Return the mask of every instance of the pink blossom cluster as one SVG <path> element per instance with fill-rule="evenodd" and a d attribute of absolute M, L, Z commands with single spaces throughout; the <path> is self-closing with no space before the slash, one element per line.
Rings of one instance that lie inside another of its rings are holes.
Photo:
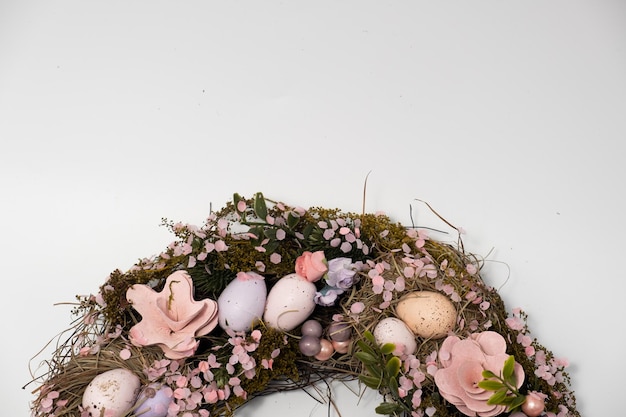
<path fill-rule="evenodd" d="M 401 373 L 398 379 L 398 393 L 399 397 L 409 399 L 412 408 L 411 417 L 433 416 L 436 410 L 433 406 L 424 408 L 422 402 L 422 385 L 427 379 L 427 374 L 432 376 L 438 368 L 437 363 L 437 352 L 434 351 L 421 362 L 419 358 L 412 354 L 408 355 L 404 354 L 400 356 L 402 362 L 401 369 Z"/>
<path fill-rule="evenodd" d="M 485 299 L 484 288 L 478 286 L 476 282 L 466 277 L 476 274 L 479 268 L 473 263 L 467 263 L 464 270 L 459 277 L 456 270 L 448 265 L 448 260 L 446 259 L 439 264 L 439 268 L 443 273 L 444 277 L 454 279 L 459 282 L 464 291 L 464 294 L 459 294 L 454 286 L 449 283 L 447 279 L 440 278 L 435 281 L 435 288 L 448 296 L 453 302 L 462 302 L 464 300 L 478 306 L 478 310 L 486 320 L 480 322 L 476 319 L 472 319 L 468 324 L 462 318 L 458 325 L 458 329 L 462 330 L 467 326 L 471 333 L 482 330 L 487 330 L 491 328 L 493 324 L 487 317 L 486 311 L 492 306 L 489 301 Z"/>
<path fill-rule="evenodd" d="M 152 366 L 144 370 L 150 381 L 158 381 L 164 384 L 162 389 L 170 399 L 167 417 L 174 417 L 183 412 L 190 417 L 209 417 L 209 410 L 198 410 L 203 401 L 208 401 L 212 396 L 226 398 L 230 397 L 230 387 L 218 388 L 210 370 L 221 366 L 216 361 L 214 355 L 209 355 L 208 360 L 200 362 L 196 368 L 188 369 L 182 369 L 179 361 L 164 359 L 155 361 Z"/>
<path fill-rule="evenodd" d="M 545 350 L 538 350 L 535 354 L 535 367 L 536 365 L 535 375 L 545 380 L 551 386 L 558 382 L 564 382 L 563 370 L 570 364 L 566 359 L 558 358 L 548 358 Z"/>
<path fill-rule="evenodd" d="M 553 385 L 558 382 L 564 382 L 563 370 L 569 365 L 568 360 L 560 358 L 549 357 L 544 349 L 536 350 L 534 341 L 529 334 L 526 322 L 526 314 L 519 308 L 512 309 L 512 316 L 506 319 L 506 323 L 508 327 L 517 332 L 516 342 L 522 345 L 525 349 L 526 355 L 530 358 L 534 357 L 536 370 L 535 375 L 545 380 L 549 385 Z"/>
<path fill-rule="evenodd" d="M 564 371 L 569 364 L 568 360 L 561 358 L 553 357 L 547 353 L 544 349 L 537 349 L 534 339 L 530 336 L 526 320 L 526 315 L 524 311 L 519 308 L 512 309 L 512 315 L 506 319 L 506 323 L 509 328 L 517 332 L 516 342 L 524 347 L 526 355 L 530 358 L 534 358 L 535 368 L 535 375 L 544 380 L 552 387 L 556 384 L 565 382 Z M 561 405 L 559 414 L 547 413 L 546 416 L 553 417 L 564 417 L 568 415 L 567 407 Z M 563 393 L 554 390 L 551 394 L 557 397 L 562 397 Z"/>
<path fill-rule="evenodd" d="M 43 413 L 43 414 L 52 416 L 55 415 L 63 410 L 68 402 L 68 399 L 60 399 L 60 395 L 58 391 L 52 390 L 50 386 L 42 386 L 42 392 L 46 393 L 44 398 L 39 402 L 37 409 L 37 414 Z"/>
<path fill-rule="evenodd" d="M 373 293 L 381 295 L 383 301 L 379 304 L 378 309 L 383 310 L 390 306 L 394 296 L 394 292 L 400 292 L 405 290 L 405 280 L 403 276 L 399 275 L 392 279 L 386 278 L 382 275 L 391 270 L 391 266 L 387 261 L 382 261 L 375 263 L 371 261 L 367 262 L 371 269 L 368 270 L 368 275 L 371 280 L 372 288 Z"/>
<path fill-rule="evenodd" d="M 132 266 L 131 270 L 153 270 L 165 268 L 165 261 L 175 257 L 183 257 L 186 268 L 192 268 L 200 261 L 204 261 L 210 253 L 228 251 L 228 246 L 223 239 L 227 236 L 242 240 L 259 239 L 248 227 L 235 222 L 243 221 L 246 214 L 254 215 L 253 209 L 247 206 L 245 200 L 240 200 L 237 204 L 233 219 L 219 218 L 213 213 L 208 217 L 203 227 L 178 222 L 169 225 L 178 239 L 170 243 L 163 252 L 151 258 L 144 258 Z M 360 227 L 361 223 L 360 219 L 353 219 L 346 217 L 326 221 L 321 220 L 316 224 L 322 231 L 322 235 L 330 247 L 339 248 L 343 253 L 348 253 L 356 249 L 367 255 L 371 252 L 371 248 L 361 240 Z M 307 212 L 303 207 L 288 208 L 281 203 L 276 203 L 274 207 L 279 214 L 275 216 L 267 215 L 262 221 L 275 229 L 275 240 L 280 241 L 287 237 L 286 227 L 289 217 L 300 218 Z M 265 245 L 271 242 L 269 238 L 265 238 L 254 248 L 260 252 L 266 252 Z M 269 261 L 274 264 L 279 264 L 282 260 L 280 254 L 274 252 L 270 256 Z M 256 261 L 256 267 L 259 272 L 265 272 L 266 266 L 262 261 Z M 304 240 L 304 235 L 295 231 L 295 238 Z"/>
<path fill-rule="evenodd" d="M 200 228 L 196 225 L 188 224 L 184 224 L 179 222 L 171 225 L 172 230 L 178 238 L 167 246 L 165 251 L 152 258 L 143 258 L 132 267 L 131 271 L 140 269 L 149 270 L 157 270 L 165 267 L 165 262 L 173 257 L 186 257 L 186 264 L 187 268 L 191 268 L 195 266 L 198 261 L 204 261 L 210 252 L 223 252 L 229 250 L 224 240 L 229 233 L 228 228 L 228 221 L 225 219 L 216 219 L 215 215 L 211 213 L 206 223 L 214 226 Z"/>
<path fill-rule="evenodd" d="M 157 360 L 149 367 L 143 370 L 149 381 L 163 384 L 163 388 L 171 400 L 168 410 L 168 417 L 182 415 L 186 417 L 208 417 L 208 410 L 199 409 L 202 403 L 214 404 L 220 401 L 226 400 L 233 395 L 247 399 L 247 393 L 241 386 L 242 378 L 253 379 L 256 375 L 257 362 L 251 355 L 258 347 L 262 334 L 258 329 L 251 332 L 249 336 L 230 332 L 227 345 L 213 348 L 217 350 L 230 345 L 231 354 L 224 363 L 218 362 L 216 355 L 211 353 L 195 367 L 191 368 L 182 366 L 182 361 L 167 359 Z M 68 401 L 59 399 L 59 392 L 51 390 L 41 402 L 38 408 L 38 412 L 50 415 L 56 410 L 62 409 Z M 100 337 L 94 345 L 83 347 L 80 352 L 81 356 L 98 353 L 105 342 L 120 337 L 121 333 L 119 326 L 115 331 Z M 275 358 L 280 354 L 280 349 L 275 349 L 271 354 L 271 358 L 263 358 L 260 365 L 263 369 L 271 369 Z M 120 351 L 120 357 L 125 360 L 131 357 L 131 345 Z"/>
<path fill-rule="evenodd" d="M 214 404 L 228 399 L 233 395 L 246 399 L 248 394 L 241 386 L 243 378 L 250 379 L 255 378 L 257 364 L 251 353 L 257 350 L 262 334 L 259 330 L 253 330 L 249 337 L 231 332 L 228 344 L 232 349 L 230 356 L 226 358 L 224 363 L 218 361 L 214 353 L 208 354 L 206 359 L 199 362 L 196 367 L 181 367 L 181 361 L 166 359 L 158 360 L 143 371 L 150 381 L 164 384 L 164 388 L 171 399 L 168 409 L 168 417 L 172 417 L 182 415 L 186 417 L 209 417 L 209 411 L 199 408 L 203 403 Z M 277 348 L 271 355 L 271 358 L 263 359 L 261 366 L 266 369 L 271 369 L 273 360 L 281 353 Z M 216 350 L 223 348 L 223 346 L 214 348 Z"/>
<path fill-rule="evenodd" d="M 405 242 L 400 250 L 403 251 L 402 264 L 395 267 L 400 273 L 396 274 L 393 278 L 389 278 L 390 272 L 394 270 L 389 262 L 382 260 L 376 262 L 369 260 L 367 261 L 364 269 L 367 270 L 367 275 L 371 280 L 372 290 L 374 294 L 378 294 L 382 296 L 382 301 L 377 308 L 383 310 L 389 307 L 394 297 L 394 293 L 402 293 L 405 289 L 406 280 L 422 279 L 431 280 L 437 278 L 438 274 L 437 267 L 433 264 L 432 260 L 423 249 L 427 236 L 426 232 L 422 230 L 409 229 L 406 235 L 414 240 L 414 245 L 418 252 L 416 255 L 413 248 Z M 382 231 L 383 236 L 389 231 Z"/>
<path fill-rule="evenodd" d="M 360 239 L 360 227 L 361 223 L 359 219 L 352 220 L 343 218 L 339 218 L 329 221 L 319 221 L 317 224 L 320 229 L 323 230 L 323 238 L 329 242 L 330 247 L 338 248 L 344 253 L 349 253 L 355 248 L 359 250 L 365 255 L 370 254 L 370 247 Z"/>

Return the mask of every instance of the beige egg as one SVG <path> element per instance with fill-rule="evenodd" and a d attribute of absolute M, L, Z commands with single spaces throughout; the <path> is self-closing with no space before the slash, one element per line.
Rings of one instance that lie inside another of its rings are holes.
<path fill-rule="evenodd" d="M 456 326 L 457 314 L 455 307 L 452 302 L 448 297 L 441 293 L 429 291 L 416 291 L 405 295 L 398 302 L 396 309 L 396 316 L 406 323 L 413 333 L 419 337 L 436 339 L 444 337 Z"/>
<path fill-rule="evenodd" d="M 292 273 L 281 278 L 271 289 L 267 296 L 263 320 L 267 326 L 284 331 L 291 331 L 305 321 L 313 311 L 315 306 L 314 298 L 317 290 L 315 284 L 296 274 Z"/>

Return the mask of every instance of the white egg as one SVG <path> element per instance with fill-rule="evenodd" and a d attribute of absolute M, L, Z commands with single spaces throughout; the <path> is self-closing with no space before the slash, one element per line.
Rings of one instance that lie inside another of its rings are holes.
<path fill-rule="evenodd" d="M 102 373 L 93 378 L 86 388 L 82 400 L 82 407 L 88 411 L 90 417 L 98 417 L 102 415 L 109 417 L 120 417 L 126 414 L 133 406 L 137 397 L 140 387 L 140 378 L 129 370 L 120 368 L 110 370 Z"/>
<path fill-rule="evenodd" d="M 400 345 L 404 346 L 403 354 L 413 354 L 417 348 L 417 342 L 413 333 L 402 320 L 394 317 L 387 317 L 380 321 L 375 327 L 373 333 L 376 342 L 381 346 L 387 343 L 391 343 L 395 344 L 397 349 Z"/>
<path fill-rule="evenodd" d="M 430 291 L 416 291 L 403 296 L 398 302 L 396 309 L 396 316 L 405 322 L 415 335 L 425 338 L 431 338 L 436 339 L 444 337 L 455 327 L 457 318 L 457 312 L 455 307 L 451 300 L 442 293 Z"/>
<path fill-rule="evenodd" d="M 255 324 L 259 322 L 263 314 L 265 306 L 267 294 L 267 288 L 264 280 L 260 275 L 248 273 L 246 275 L 259 277 L 244 280 L 237 278 L 230 282 L 222 292 L 217 300 L 218 306 L 218 321 L 221 328 L 236 331 L 246 331 L 251 329 Z"/>
<path fill-rule="evenodd" d="M 284 331 L 288 331 L 292 330 L 305 321 L 313 311 L 315 307 L 314 298 L 317 290 L 315 284 L 294 273 L 283 277 L 273 286 L 268 294 L 263 319 L 268 326 Z"/>

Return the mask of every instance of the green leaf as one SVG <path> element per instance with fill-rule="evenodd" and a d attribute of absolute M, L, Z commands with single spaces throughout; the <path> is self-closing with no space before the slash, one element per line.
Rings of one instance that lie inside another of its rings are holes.
<path fill-rule="evenodd" d="M 234 193 L 233 196 L 233 202 L 236 212 L 238 212 L 241 216 L 242 219 L 245 223 L 246 219 L 246 215 L 245 210 L 243 212 L 238 210 L 238 203 L 243 200 L 243 197 L 237 193 Z"/>
<path fill-rule="evenodd" d="M 520 394 L 514 397 L 513 396 L 513 400 L 509 405 L 509 411 L 512 411 L 524 404 L 526 397 Z"/>
<path fill-rule="evenodd" d="M 267 216 L 267 208 L 265 200 L 263 195 L 261 192 L 257 192 L 255 196 L 254 201 L 254 211 L 257 216 L 260 220 L 265 221 Z"/>
<path fill-rule="evenodd" d="M 263 240 L 264 230 L 262 227 L 258 226 L 254 226 L 249 228 L 248 233 L 250 233 L 257 237 L 253 241 L 260 242 Z"/>
<path fill-rule="evenodd" d="M 494 373 L 488 370 L 484 370 L 482 373 L 483 378 L 487 379 L 492 378 L 498 377 Z"/>
<path fill-rule="evenodd" d="M 375 344 L 377 343 L 375 339 L 375 338 L 372 333 L 368 330 L 363 333 L 363 335 L 370 343 Z"/>
<path fill-rule="evenodd" d="M 368 373 L 372 375 L 374 377 L 380 380 L 381 379 L 383 374 L 381 369 L 380 368 L 377 364 L 374 364 L 364 363 L 364 366 Z"/>
<path fill-rule="evenodd" d="M 498 381 L 490 380 L 483 380 L 478 383 L 478 387 L 479 387 L 486 390 L 492 391 L 496 391 L 506 386 L 502 383 Z"/>
<path fill-rule="evenodd" d="M 506 398 L 508 392 L 509 391 L 505 388 L 498 390 L 488 399 L 487 404 L 490 405 L 501 405 L 503 400 Z"/>
<path fill-rule="evenodd" d="M 381 353 L 385 355 L 392 353 L 395 349 L 395 344 L 391 343 L 385 343 L 380 349 Z"/>
<path fill-rule="evenodd" d="M 235 207 L 236 210 L 239 211 L 237 208 L 239 201 L 241 201 L 243 199 L 242 196 L 237 193 L 234 193 L 233 196 L 233 203 Z"/>
<path fill-rule="evenodd" d="M 355 355 L 359 360 L 365 364 L 376 364 L 379 360 L 374 356 L 366 352 L 360 351 L 361 352 L 356 352 Z"/>
<path fill-rule="evenodd" d="M 287 217 L 287 224 L 289 228 L 293 230 L 300 220 L 300 217 L 290 212 Z"/>
<path fill-rule="evenodd" d="M 378 354 L 372 347 L 368 345 L 364 342 L 362 340 L 358 340 L 357 342 L 357 346 L 364 352 L 368 353 L 373 356 L 377 356 Z"/>
<path fill-rule="evenodd" d="M 273 228 L 267 228 L 269 229 L 265 229 L 263 233 L 264 233 L 265 237 L 271 240 L 276 240 L 276 234 L 277 230 Z"/>
<path fill-rule="evenodd" d="M 381 379 L 370 376 L 364 375 L 359 375 L 359 380 L 364 383 L 367 387 L 377 390 L 380 388 Z"/>
<path fill-rule="evenodd" d="M 306 225 L 302 232 L 303 236 L 304 236 L 305 240 L 308 240 L 315 227 L 314 225 L 309 223 L 309 224 Z"/>
<path fill-rule="evenodd" d="M 399 396 L 397 378 L 393 377 L 389 379 L 388 383 L 388 387 L 391 394 L 394 398 L 398 398 Z"/>
<path fill-rule="evenodd" d="M 386 415 L 390 415 L 394 413 L 402 411 L 402 407 L 398 404 L 394 403 L 384 402 L 375 408 L 375 412 L 378 414 Z"/>
<path fill-rule="evenodd" d="M 266 250 L 266 252 L 270 254 L 275 252 L 279 247 L 280 246 L 280 242 L 276 241 L 271 241 L 264 246 L 264 247 Z"/>
<path fill-rule="evenodd" d="M 386 368 L 387 373 L 391 378 L 395 378 L 398 374 L 401 366 L 401 362 L 399 358 L 395 356 L 393 356 L 387 361 Z"/>
<path fill-rule="evenodd" d="M 502 405 L 509 406 L 514 402 L 516 397 L 514 396 L 507 396 L 499 403 Z"/>
<path fill-rule="evenodd" d="M 514 378 L 514 371 L 515 361 L 514 356 L 510 355 L 504 363 L 504 365 L 502 371 L 502 378 L 507 381 L 509 381 L 513 376 Z"/>

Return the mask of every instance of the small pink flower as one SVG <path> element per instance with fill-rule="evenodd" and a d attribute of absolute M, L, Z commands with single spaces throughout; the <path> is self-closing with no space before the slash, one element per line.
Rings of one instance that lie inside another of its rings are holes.
<path fill-rule="evenodd" d="M 123 348 L 125 349 L 120 350 L 119 355 L 121 359 L 126 360 L 130 358 L 131 356 L 131 351 L 127 348 Z"/>
<path fill-rule="evenodd" d="M 364 311 L 365 306 L 364 303 L 360 302 L 356 302 L 352 304 L 350 309 L 352 314 L 359 314 Z"/>
<path fill-rule="evenodd" d="M 270 256 L 270 262 L 272 262 L 274 264 L 278 264 L 280 263 L 282 258 L 280 254 L 278 253 L 272 253 Z"/>
<path fill-rule="evenodd" d="M 295 271 L 296 273 L 310 282 L 315 282 L 322 278 L 328 270 L 328 265 L 323 251 L 312 252 L 306 251 L 296 259 L 295 266 Z"/>
<path fill-rule="evenodd" d="M 514 316 L 515 317 L 510 317 L 505 319 L 505 321 L 508 327 L 513 330 L 520 331 L 524 328 L 524 322 L 520 317 Z"/>
<path fill-rule="evenodd" d="M 273 369 L 273 359 L 262 359 L 261 364 L 264 369 Z"/>
<path fill-rule="evenodd" d="M 250 335 L 255 342 L 259 343 L 262 336 L 262 334 L 260 330 L 256 329 L 252 331 Z"/>

